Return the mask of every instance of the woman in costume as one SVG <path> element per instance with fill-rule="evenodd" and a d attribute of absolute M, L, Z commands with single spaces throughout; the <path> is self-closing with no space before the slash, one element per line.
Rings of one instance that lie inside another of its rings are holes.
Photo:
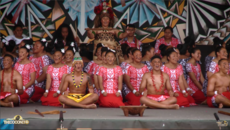
<path fill-rule="evenodd" d="M 188 51 L 188 45 L 184 44 L 179 44 L 177 47 L 177 48 L 179 51 L 179 56 L 180 54 L 179 58 L 178 63 L 182 65 L 183 70 L 183 74 L 186 81 L 187 77 L 186 64 L 191 57 L 190 58 L 190 53 Z"/>
<path fill-rule="evenodd" d="M 123 75 L 121 67 L 114 64 L 115 58 L 116 60 L 116 55 L 114 50 L 108 50 L 106 53 L 106 61 L 107 61 L 106 65 L 100 67 L 98 74 L 99 82 L 101 93 L 99 99 L 100 100 L 99 105 L 102 107 L 117 107 L 124 106 L 124 104 L 122 101 L 121 91 L 122 87 L 122 79 Z"/>
<path fill-rule="evenodd" d="M 140 51 L 141 50 L 135 49 L 132 52 L 132 54 L 133 62 L 129 64 L 126 65 L 125 73 L 124 76 L 124 80 L 126 85 L 124 89 L 124 93 L 126 101 L 127 99 L 126 105 L 140 105 L 140 99 L 142 95 L 139 92 L 139 90 L 142 78 L 144 74 L 144 73 L 149 72 L 149 70 L 147 66 L 145 64 L 141 63 L 142 57 L 142 55 Z"/>
<path fill-rule="evenodd" d="M 200 64 L 197 62 L 199 62 L 201 57 L 201 53 L 200 49 L 196 48 L 194 48 L 191 52 L 191 56 L 192 58 L 187 62 L 186 67 L 187 75 L 188 75 L 187 79 L 187 83 L 191 89 L 192 92 L 190 93 L 191 95 L 194 99 L 197 104 L 205 103 L 206 99 L 202 91 L 202 85 L 204 82 L 204 78 L 202 74 Z"/>
<path fill-rule="evenodd" d="M 22 95 L 18 95 L 20 96 L 20 100 L 21 104 L 25 104 L 29 102 L 29 98 L 31 98 L 31 97 L 34 92 L 34 85 L 36 73 L 36 69 L 35 66 L 28 58 L 29 53 L 31 45 L 27 44 L 24 46 L 20 47 L 19 52 L 19 61 L 15 64 L 14 69 L 18 71 L 21 75 L 23 80 L 23 89 L 24 91 Z"/>
<path fill-rule="evenodd" d="M 147 65 L 147 66 L 149 70 L 152 70 L 151 61 L 150 63 L 151 58 L 155 55 L 155 51 L 154 47 L 153 47 L 149 44 L 146 44 L 142 45 L 142 57 L 143 57 L 141 62 L 146 65 Z"/>
<path fill-rule="evenodd" d="M 95 29 L 88 29 L 88 30 L 87 34 L 90 39 L 94 39 L 94 54 L 96 51 L 96 47 L 98 43 L 102 43 L 107 47 L 111 49 L 116 50 L 117 53 L 116 54 L 117 64 L 119 64 L 122 59 L 123 58 L 118 56 L 122 56 L 122 54 L 121 49 L 119 44 L 115 39 L 115 37 L 122 39 L 126 37 L 130 32 L 129 33 L 129 28 L 126 29 L 126 32 L 123 32 L 123 33 L 116 29 L 113 29 L 114 19 L 113 13 L 112 9 L 108 7 L 106 2 L 104 2 L 98 6 L 95 7 L 94 11 L 96 15 L 95 22 Z M 96 57 L 93 58 L 96 59 Z"/>
<path fill-rule="evenodd" d="M 181 65 L 179 64 L 178 63 L 178 53 L 177 53 L 175 48 L 169 48 L 167 51 L 167 53 L 168 63 L 164 64 L 162 67 L 162 71 L 168 74 L 169 76 L 171 85 L 175 94 L 174 95 L 176 98 L 177 96 L 177 104 L 182 107 L 182 106 L 187 107 L 189 107 L 191 105 L 196 105 L 194 99 L 190 96 L 188 94 L 185 89 L 183 77 L 183 70 Z M 164 92 L 167 93 L 167 92 L 168 91 Z"/>
<path fill-rule="evenodd" d="M 63 47 L 63 49 L 59 50 L 56 50 L 54 54 L 54 64 L 50 65 L 49 66 L 47 70 L 47 77 L 46 86 L 46 90 L 43 97 L 41 99 L 42 105 L 47 106 L 61 106 L 60 102 L 59 102 L 58 98 L 60 95 L 60 94 L 59 86 L 62 86 L 63 82 L 61 82 L 67 74 L 68 72 L 68 66 L 63 63 L 62 62 L 63 57 L 65 52 Z M 61 88 L 63 87 L 60 87 Z"/>
<path fill-rule="evenodd" d="M 204 83 L 203 84 L 203 91 L 205 95 L 207 94 L 207 90 L 208 80 L 213 74 L 219 71 L 218 62 L 220 59 L 227 59 L 227 55 L 228 55 L 226 48 L 222 46 L 220 46 L 216 48 L 215 52 L 216 58 L 212 60 L 209 66 L 208 70 L 206 74 Z"/>

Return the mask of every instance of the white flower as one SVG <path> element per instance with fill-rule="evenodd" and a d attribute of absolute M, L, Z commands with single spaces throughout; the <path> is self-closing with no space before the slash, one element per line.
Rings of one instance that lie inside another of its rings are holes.
<path fill-rule="evenodd" d="M 61 50 L 62 53 L 65 53 L 65 49 L 63 47 Z"/>

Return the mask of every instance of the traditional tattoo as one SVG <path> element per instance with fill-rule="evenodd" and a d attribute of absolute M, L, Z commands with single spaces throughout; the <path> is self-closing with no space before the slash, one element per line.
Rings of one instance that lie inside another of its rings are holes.
<path fill-rule="evenodd" d="M 89 86 L 92 86 L 93 85 L 91 77 L 88 75 L 87 74 L 87 78 Z"/>

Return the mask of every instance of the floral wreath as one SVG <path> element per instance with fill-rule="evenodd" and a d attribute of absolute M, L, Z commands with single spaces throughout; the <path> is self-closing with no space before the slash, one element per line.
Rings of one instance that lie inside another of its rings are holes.
<path fill-rule="evenodd" d="M 102 11 L 104 13 L 109 13 L 110 18 L 113 19 L 114 17 L 112 9 L 109 7 L 108 8 L 108 3 L 106 2 L 102 2 L 102 3 L 94 8 L 94 13 L 98 15 L 100 15 Z"/>

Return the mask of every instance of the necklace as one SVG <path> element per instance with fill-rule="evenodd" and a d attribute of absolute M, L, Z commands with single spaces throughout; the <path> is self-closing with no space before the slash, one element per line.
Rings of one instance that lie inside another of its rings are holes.
<path fill-rule="evenodd" d="M 162 90 L 163 86 L 163 74 L 161 70 L 161 85 L 159 90 L 158 91 L 155 85 L 153 73 L 153 71 L 151 71 L 151 75 L 153 84 L 153 86 L 156 92 L 160 92 Z"/>
<path fill-rule="evenodd" d="M 81 86 L 83 79 L 83 75 L 84 77 L 83 70 L 82 72 L 81 76 L 82 74 L 80 84 L 77 86 L 75 82 L 74 76 L 74 72 L 72 72 L 72 76 L 74 85 L 75 86 L 78 88 Z"/>

